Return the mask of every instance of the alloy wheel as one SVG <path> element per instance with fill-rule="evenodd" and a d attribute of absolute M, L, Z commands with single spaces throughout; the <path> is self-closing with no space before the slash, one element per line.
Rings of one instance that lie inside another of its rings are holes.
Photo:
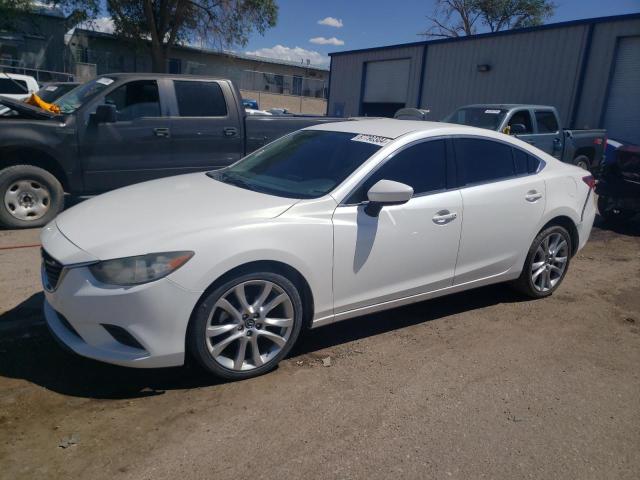
<path fill-rule="evenodd" d="M 535 252 L 531 265 L 531 277 L 532 283 L 535 289 L 540 292 L 547 292 L 553 289 L 563 277 L 568 262 L 569 248 L 567 241 L 561 233 L 551 233 L 542 240 Z"/>
<path fill-rule="evenodd" d="M 5 206 L 8 212 L 14 217 L 20 220 L 29 221 L 37 220 L 45 215 L 50 208 L 51 198 L 51 194 L 46 186 L 38 181 L 30 179 L 24 179 L 13 182 L 5 192 L 4 199 Z"/>
<path fill-rule="evenodd" d="M 273 282 L 265 280 L 250 280 L 238 284 L 223 294 L 214 305 L 209 315 L 206 325 L 206 345 L 210 355 L 222 367 L 235 371 L 248 371 L 262 366 L 270 361 L 284 348 L 292 334 L 294 323 L 294 309 L 292 300 L 282 287 Z"/>

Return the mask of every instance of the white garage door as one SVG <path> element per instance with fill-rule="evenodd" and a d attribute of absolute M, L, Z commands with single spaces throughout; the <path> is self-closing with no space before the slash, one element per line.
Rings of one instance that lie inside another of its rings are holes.
<path fill-rule="evenodd" d="M 609 138 L 640 145 L 640 37 L 626 37 L 619 40 L 613 77 L 612 77 L 609 95 L 605 116 L 605 126 Z"/>
<path fill-rule="evenodd" d="M 370 103 L 405 103 L 407 99 L 407 90 L 409 82 L 410 62 L 409 58 L 408 59 L 392 60 L 368 62 L 366 68 L 365 89 L 363 101 Z"/>

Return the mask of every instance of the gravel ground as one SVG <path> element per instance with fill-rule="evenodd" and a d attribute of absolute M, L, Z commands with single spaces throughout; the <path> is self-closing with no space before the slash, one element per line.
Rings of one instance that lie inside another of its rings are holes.
<path fill-rule="evenodd" d="M 348 321 L 309 332 L 276 371 L 253 380 L 219 384 L 194 367 L 157 370 L 132 370 L 100 364 L 63 352 L 48 334 L 41 315 L 38 248 L 3 249 L 3 247 L 38 243 L 38 231 L 0 231 L 0 478 L 182 479 L 275 478 L 336 479 L 441 478 L 640 479 L 640 221 L 619 233 L 595 228 L 588 246 L 574 258 L 562 288 L 548 300 L 527 301 L 503 285 L 488 287 Z"/>

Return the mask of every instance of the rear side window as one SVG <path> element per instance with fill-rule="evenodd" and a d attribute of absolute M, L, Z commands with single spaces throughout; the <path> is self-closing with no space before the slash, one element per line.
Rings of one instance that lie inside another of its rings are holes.
<path fill-rule="evenodd" d="M 29 92 L 27 86 L 26 81 L 7 78 L 0 78 L 0 94 L 28 94 Z"/>
<path fill-rule="evenodd" d="M 513 151 L 513 156 L 516 172 L 519 175 L 535 173 L 538 169 L 540 162 L 540 160 L 533 156 L 521 150 L 514 148 Z"/>
<path fill-rule="evenodd" d="M 511 147 L 502 143 L 490 140 L 466 138 L 459 138 L 454 140 L 456 160 L 464 183 L 469 184 L 488 182 L 510 177 L 515 176 L 514 162 L 512 156 Z"/>
<path fill-rule="evenodd" d="M 221 88 L 218 83 L 214 82 L 186 81 L 174 81 L 179 113 L 180 117 L 222 117 L 227 115 L 227 108 L 224 96 Z"/>
<path fill-rule="evenodd" d="M 535 114 L 538 129 L 538 133 L 553 133 L 557 132 L 559 128 L 556 117 L 554 113 L 550 111 L 536 111 Z"/>
<path fill-rule="evenodd" d="M 374 184 L 383 179 L 400 182 L 411 186 L 414 190 L 414 196 L 426 193 L 446 189 L 446 148 L 444 140 L 433 140 L 411 146 L 399 152 L 389 159 L 377 170 L 352 194 L 347 203 L 352 204 L 367 201 L 367 192 Z"/>

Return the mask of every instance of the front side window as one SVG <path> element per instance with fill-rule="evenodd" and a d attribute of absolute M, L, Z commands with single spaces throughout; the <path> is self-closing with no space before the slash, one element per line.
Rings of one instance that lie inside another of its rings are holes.
<path fill-rule="evenodd" d="M 533 132 L 532 122 L 530 112 L 527 110 L 521 110 L 515 112 L 507 124 L 511 127 L 516 124 L 520 124 L 524 126 L 525 130 L 521 133 L 525 134 L 529 134 Z"/>
<path fill-rule="evenodd" d="M 328 193 L 340 184 L 357 168 L 382 147 L 379 145 L 358 140 L 359 134 L 316 130 L 302 130 L 281 138 L 248 156 L 227 168 L 207 173 L 214 179 L 243 188 L 278 196 L 303 199 L 320 197 Z"/>
<path fill-rule="evenodd" d="M 457 164 L 461 172 L 464 183 L 468 185 L 493 181 L 515 176 L 514 164 L 512 156 L 511 147 L 507 145 L 496 141 L 472 138 L 459 138 L 454 140 L 455 155 Z"/>
<path fill-rule="evenodd" d="M 559 129 L 557 120 L 555 114 L 551 111 L 536 111 L 535 114 L 538 131 L 538 133 L 556 133 Z"/>
<path fill-rule="evenodd" d="M 130 121 L 138 118 L 147 117 L 160 117 L 160 103 L 157 82 L 153 80 L 141 80 L 127 83 L 108 94 L 105 98 L 105 103 L 116 106 L 116 117 L 118 121 Z"/>
<path fill-rule="evenodd" d="M 367 191 L 380 180 L 390 180 L 410 185 L 414 190 L 414 196 L 445 189 L 446 185 L 446 145 L 444 140 L 434 140 L 413 145 L 395 154 L 389 159 L 365 181 L 347 200 L 346 204 L 356 204 L 367 200 Z"/>
<path fill-rule="evenodd" d="M 180 117 L 223 117 L 227 115 L 227 111 L 226 102 L 220 85 L 216 82 L 184 81 L 174 81 L 179 113 Z"/>

